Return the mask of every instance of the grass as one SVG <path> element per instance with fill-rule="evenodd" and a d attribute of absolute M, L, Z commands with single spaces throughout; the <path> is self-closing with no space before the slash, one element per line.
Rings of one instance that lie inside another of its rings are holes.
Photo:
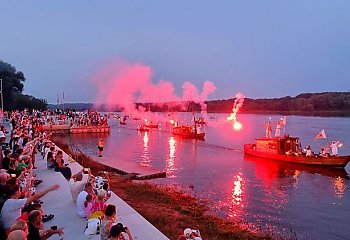
<path fill-rule="evenodd" d="M 236 239 L 240 240 L 261 239 L 272 239 L 268 234 L 250 231 L 247 225 L 237 223 L 223 219 L 212 214 L 207 202 L 173 188 L 139 181 L 133 181 L 123 176 L 115 174 L 112 169 L 92 160 L 81 152 L 73 150 L 69 145 L 56 141 L 56 144 L 65 152 L 72 155 L 79 163 L 85 167 L 90 167 L 94 175 L 99 171 L 109 171 L 110 182 L 110 186 L 113 191 L 163 233 L 171 239 L 177 239 L 182 234 L 184 229 L 188 227 L 200 230 L 203 239 L 219 240 L 222 239 L 227 240 Z"/>

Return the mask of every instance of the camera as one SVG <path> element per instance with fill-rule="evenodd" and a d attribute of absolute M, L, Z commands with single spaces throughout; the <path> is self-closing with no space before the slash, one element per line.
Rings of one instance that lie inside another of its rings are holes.
<path fill-rule="evenodd" d="M 83 173 L 85 174 L 89 174 L 89 170 L 91 169 L 88 168 L 84 168 Z"/>

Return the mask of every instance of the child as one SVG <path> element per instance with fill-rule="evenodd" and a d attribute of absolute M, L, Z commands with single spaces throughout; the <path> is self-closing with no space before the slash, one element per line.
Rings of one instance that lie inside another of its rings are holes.
<path fill-rule="evenodd" d="M 105 213 L 106 205 L 104 201 L 105 197 L 105 192 L 100 190 L 99 190 L 97 194 L 97 200 L 96 198 L 92 204 L 92 213 L 88 219 L 95 218 L 103 217 Z"/>
<path fill-rule="evenodd" d="M 86 197 L 86 201 L 84 202 L 85 214 L 86 218 L 89 218 L 90 214 L 91 216 L 92 210 L 92 195 L 90 194 L 89 193 Z"/>

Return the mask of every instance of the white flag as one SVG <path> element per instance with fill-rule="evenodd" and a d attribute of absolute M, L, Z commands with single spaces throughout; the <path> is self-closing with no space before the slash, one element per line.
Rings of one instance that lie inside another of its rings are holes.
<path fill-rule="evenodd" d="M 321 133 L 318 133 L 315 137 L 315 141 L 318 139 L 322 139 L 326 138 L 326 134 L 324 129 L 323 129 L 319 132 Z"/>

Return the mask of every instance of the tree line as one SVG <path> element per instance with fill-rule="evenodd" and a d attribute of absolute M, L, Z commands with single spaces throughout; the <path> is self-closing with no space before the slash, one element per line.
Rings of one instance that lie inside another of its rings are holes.
<path fill-rule="evenodd" d="M 10 64 L 0 60 L 0 79 L 2 79 L 3 104 L 5 110 L 23 110 L 24 108 L 31 109 L 45 110 L 47 107 L 47 101 L 44 99 L 38 99 L 32 96 L 23 94 L 24 87 L 24 83 L 26 79 L 24 75 L 21 71 L 17 71 L 15 67 Z"/>
<path fill-rule="evenodd" d="M 246 98 L 242 107 L 239 111 L 240 113 L 265 114 L 298 115 L 325 116 L 350 116 L 350 92 L 325 92 L 321 93 L 303 93 L 293 97 L 288 96 L 286 97 L 270 99 L 254 99 Z M 201 111 L 201 105 L 194 102 L 168 102 L 164 103 L 135 103 L 135 107 L 143 111 L 162 112 L 186 112 L 190 111 L 199 112 Z M 232 112 L 232 107 L 234 106 L 235 98 L 230 99 L 206 101 L 207 107 L 207 111 L 210 113 L 228 113 Z M 70 104 L 65 104 L 65 108 L 84 109 L 92 109 L 94 104 L 88 103 L 72 103 Z M 119 106 L 106 106 L 104 105 L 94 110 L 103 111 L 121 111 L 126 110 Z M 49 105 L 49 108 L 62 108 L 62 105 Z"/>
<path fill-rule="evenodd" d="M 323 92 L 321 93 L 303 93 L 294 97 L 288 96 L 280 98 L 268 99 L 254 99 L 246 98 L 240 112 L 241 113 L 285 114 L 305 115 L 324 116 L 350 116 L 350 92 Z M 210 101 L 206 102 L 208 106 L 208 112 L 231 112 L 235 99 L 231 99 Z"/>

